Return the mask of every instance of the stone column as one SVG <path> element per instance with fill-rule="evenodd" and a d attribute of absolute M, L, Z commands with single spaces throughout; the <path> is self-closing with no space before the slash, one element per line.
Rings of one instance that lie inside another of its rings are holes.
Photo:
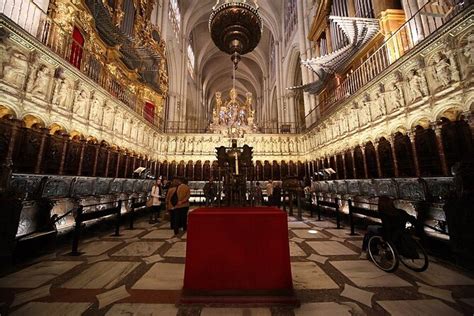
<path fill-rule="evenodd" d="M 107 156 L 106 161 L 105 172 L 104 176 L 107 177 L 108 177 L 109 171 L 110 161 L 111 149 L 109 148 L 107 148 Z"/>
<path fill-rule="evenodd" d="M 129 154 L 127 154 L 125 160 L 124 177 L 128 177 L 128 172 L 129 158 L 130 158 Z"/>
<path fill-rule="evenodd" d="M 335 154 L 334 157 L 335 167 L 334 165 L 336 174 L 336 179 L 339 179 L 338 167 L 338 163 L 337 154 Z"/>
<path fill-rule="evenodd" d="M 350 151 L 352 162 L 353 171 L 354 179 L 357 179 L 357 171 L 356 166 L 354 153 L 354 149 L 352 148 L 351 147 Z"/>
<path fill-rule="evenodd" d="M 95 150 L 94 162 L 92 176 L 95 177 L 97 172 L 98 158 L 98 157 L 100 150 L 100 145 L 98 144 L 94 144 Z"/>
<path fill-rule="evenodd" d="M 58 174 L 61 175 L 65 174 L 64 173 L 64 168 L 67 150 L 68 145 L 70 141 L 69 139 L 69 135 L 68 134 L 64 134 L 62 135 L 63 141 L 63 146 L 62 148 L 61 159 Z"/>
<path fill-rule="evenodd" d="M 378 149 L 379 145 L 379 140 L 377 140 L 374 145 L 375 151 L 376 160 L 377 172 L 379 178 L 383 178 L 384 177 L 381 166 L 380 162 L 379 151 Z"/>
<path fill-rule="evenodd" d="M 39 149 L 38 153 L 35 167 L 34 172 L 35 174 L 41 173 L 41 167 L 43 160 L 46 141 L 47 135 L 48 137 L 49 129 L 47 128 L 41 128 L 41 137 Z"/>
<path fill-rule="evenodd" d="M 121 154 L 119 150 L 117 153 L 117 161 L 115 173 L 115 178 L 118 178 L 119 176 L 119 172 L 120 166 Z"/>
<path fill-rule="evenodd" d="M 368 170 L 366 158 L 365 149 L 365 145 L 360 145 L 363 159 L 364 172 L 364 176 L 367 180 L 369 178 L 368 175 Z"/>
<path fill-rule="evenodd" d="M 343 175 L 344 179 L 347 179 L 347 172 L 345 158 L 345 154 L 346 153 L 342 152 L 341 157 L 342 157 L 343 171 Z"/>
<path fill-rule="evenodd" d="M 85 140 L 80 140 L 81 144 L 81 148 L 80 152 L 79 163 L 77 174 L 79 176 L 81 176 L 83 167 L 83 162 L 85 150 L 86 142 Z"/>
<path fill-rule="evenodd" d="M 417 152 L 416 147 L 416 133 L 413 131 L 408 133 L 410 140 L 412 150 L 412 154 L 415 172 L 415 176 L 418 177 L 420 177 L 420 170 L 419 165 Z"/>
<path fill-rule="evenodd" d="M 21 126 L 22 122 L 18 120 L 12 120 L 10 124 L 11 124 L 11 134 L 9 143 L 7 151 L 4 160 L 0 164 L 0 192 L 8 191 L 9 186 L 12 172 L 13 160 L 12 162 L 14 148 L 16 144 L 16 140 L 18 131 L 20 126 Z"/>
<path fill-rule="evenodd" d="M 435 130 L 434 131 L 436 136 L 436 141 L 437 149 L 440 161 L 442 174 L 444 176 L 448 176 L 448 168 L 445 154 L 444 145 L 442 137 L 442 126 L 437 125 L 432 123 L 431 128 Z"/>
<path fill-rule="evenodd" d="M 389 140 L 391 147 L 392 156 L 394 169 L 394 177 L 399 177 L 399 171 L 397 155 L 396 156 L 395 138 L 393 134 L 389 139 Z"/>

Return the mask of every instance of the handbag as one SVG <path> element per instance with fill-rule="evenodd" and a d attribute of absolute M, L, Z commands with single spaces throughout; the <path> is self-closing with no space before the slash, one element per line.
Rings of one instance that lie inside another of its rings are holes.
<path fill-rule="evenodd" d="M 170 202 L 173 207 L 175 207 L 178 203 L 178 194 L 179 184 L 176 188 L 175 192 L 173 192 L 173 194 L 170 199 Z"/>
<path fill-rule="evenodd" d="M 153 206 L 153 197 L 149 197 L 147 201 L 146 202 L 146 207 L 149 208 Z"/>

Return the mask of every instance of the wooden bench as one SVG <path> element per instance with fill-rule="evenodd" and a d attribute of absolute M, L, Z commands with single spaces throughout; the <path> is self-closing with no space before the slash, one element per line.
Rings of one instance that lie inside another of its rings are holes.
<path fill-rule="evenodd" d="M 88 207 L 93 206 L 102 205 L 104 204 L 100 204 L 88 205 L 84 206 L 80 205 L 77 211 L 75 218 L 75 225 L 73 235 L 72 251 L 71 254 L 74 255 L 81 255 L 78 251 L 79 240 L 83 223 L 89 221 L 101 218 L 107 216 L 112 215 L 116 215 L 115 232 L 114 236 L 119 236 L 119 235 L 122 201 L 120 200 L 116 202 L 110 202 L 106 204 L 113 204 L 117 203 L 119 205 L 112 207 L 108 208 L 89 212 L 84 212 L 84 207 Z"/>
<path fill-rule="evenodd" d="M 332 202 L 321 200 L 319 196 L 317 196 L 316 199 L 316 206 L 318 213 L 318 219 L 320 222 L 321 218 L 321 207 L 331 208 L 335 210 L 336 215 L 337 229 L 340 229 L 340 219 L 339 202 L 339 198 L 335 197 L 334 202 Z"/>
<path fill-rule="evenodd" d="M 352 214 L 359 214 L 375 218 L 380 218 L 380 216 L 378 210 L 374 210 L 366 208 L 355 206 L 354 206 L 353 202 L 350 198 L 348 201 L 349 211 L 350 231 L 351 229 L 350 235 L 356 235 L 355 233 L 354 220 L 354 215 Z M 364 202 L 363 203 L 372 205 L 376 205 Z"/>

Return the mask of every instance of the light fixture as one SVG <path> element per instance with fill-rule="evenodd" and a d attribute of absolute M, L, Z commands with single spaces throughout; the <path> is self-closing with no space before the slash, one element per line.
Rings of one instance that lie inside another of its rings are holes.
<path fill-rule="evenodd" d="M 263 23 L 258 11 L 258 6 L 256 0 L 253 1 L 254 5 L 250 5 L 246 0 L 241 0 L 225 1 L 217 0 L 212 10 L 209 20 L 209 30 L 213 41 L 220 50 L 230 55 L 236 69 L 242 55 L 246 54 L 254 50 L 260 41 L 262 32 Z"/>

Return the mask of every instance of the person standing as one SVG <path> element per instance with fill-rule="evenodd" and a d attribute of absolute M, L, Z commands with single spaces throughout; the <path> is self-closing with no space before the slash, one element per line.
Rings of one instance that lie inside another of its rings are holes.
<path fill-rule="evenodd" d="M 152 209 L 150 216 L 150 223 L 155 223 L 160 222 L 159 217 L 160 219 L 161 203 L 160 198 L 162 193 L 161 180 L 159 179 L 158 178 L 152 187 L 151 191 L 152 205 L 151 209 Z"/>
<path fill-rule="evenodd" d="M 266 190 L 268 201 L 268 205 L 273 205 L 273 184 L 271 180 L 269 180 L 266 185 Z"/>
<path fill-rule="evenodd" d="M 178 235 L 180 227 L 185 231 L 187 230 L 187 215 L 189 208 L 190 189 L 185 180 L 176 178 L 172 181 L 166 196 L 166 207 L 170 214 L 170 221 L 171 227 L 174 231 L 175 235 Z"/>
<path fill-rule="evenodd" d="M 206 206 L 212 206 L 212 204 L 213 204 L 217 194 L 217 188 L 215 183 L 214 183 L 212 178 L 204 185 L 203 190 L 203 192 L 205 196 L 206 200 Z"/>
<path fill-rule="evenodd" d="M 253 198 L 255 206 L 261 206 L 262 204 L 263 199 L 263 195 L 262 190 L 260 186 L 260 183 L 257 181 L 255 186 L 253 190 Z"/>

